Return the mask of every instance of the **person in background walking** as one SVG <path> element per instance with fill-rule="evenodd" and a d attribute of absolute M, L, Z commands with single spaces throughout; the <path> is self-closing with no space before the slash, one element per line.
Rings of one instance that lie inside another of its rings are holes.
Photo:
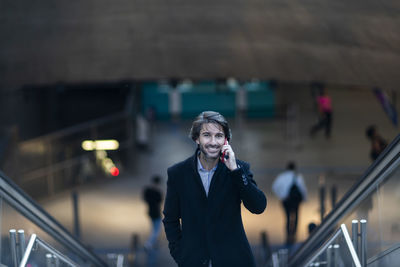
<path fill-rule="evenodd" d="M 273 183 L 272 188 L 274 192 L 281 201 L 286 215 L 286 245 L 291 245 L 295 243 L 296 239 L 296 233 L 298 221 L 298 213 L 299 207 L 301 202 L 306 200 L 307 195 L 307 191 L 302 174 L 298 173 L 294 162 L 289 162 L 287 166 L 287 170 L 279 174 Z"/>
<path fill-rule="evenodd" d="M 369 140 L 371 141 L 371 145 L 370 158 L 374 161 L 378 158 L 379 154 L 386 148 L 387 144 L 386 140 L 383 139 L 378 133 L 376 125 L 372 125 L 366 128 L 366 135 Z"/>
<path fill-rule="evenodd" d="M 317 132 L 322 129 L 325 129 L 325 135 L 326 139 L 331 137 L 332 119 L 332 110 L 331 97 L 327 94 L 325 89 L 321 87 L 320 93 L 316 100 L 318 105 L 319 117 L 319 121 L 311 128 L 310 133 L 311 137 L 314 137 Z"/>
<path fill-rule="evenodd" d="M 155 244 L 157 241 L 158 237 L 161 227 L 161 205 L 163 198 L 163 194 L 161 188 L 160 189 L 161 177 L 159 176 L 153 176 L 151 185 L 146 187 L 143 192 L 143 200 L 147 203 L 148 207 L 148 214 L 151 220 L 152 224 L 152 231 L 147 241 L 145 242 L 144 247 L 146 250 L 150 250 L 154 248 Z"/>

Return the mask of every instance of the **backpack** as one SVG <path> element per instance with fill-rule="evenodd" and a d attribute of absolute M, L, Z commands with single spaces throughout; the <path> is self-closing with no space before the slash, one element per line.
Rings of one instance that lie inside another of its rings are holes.
<path fill-rule="evenodd" d="M 293 179 L 293 181 L 289 191 L 288 200 L 293 203 L 299 203 L 303 200 L 303 196 L 299 188 L 296 183 L 296 176 L 294 176 Z"/>

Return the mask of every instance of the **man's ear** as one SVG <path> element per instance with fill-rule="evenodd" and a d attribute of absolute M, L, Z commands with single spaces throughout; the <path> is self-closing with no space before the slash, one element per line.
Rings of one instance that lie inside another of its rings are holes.
<path fill-rule="evenodd" d="M 195 141 L 197 145 L 201 144 L 199 143 L 199 139 L 196 139 Z"/>

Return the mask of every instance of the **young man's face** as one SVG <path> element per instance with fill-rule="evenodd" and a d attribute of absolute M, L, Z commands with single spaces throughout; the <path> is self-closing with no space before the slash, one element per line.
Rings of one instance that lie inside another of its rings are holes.
<path fill-rule="evenodd" d="M 196 142 L 199 146 L 201 152 L 206 158 L 211 159 L 219 159 L 221 149 L 225 142 L 225 135 L 222 126 L 218 124 L 214 123 L 206 123 L 202 125 L 199 137 Z"/>

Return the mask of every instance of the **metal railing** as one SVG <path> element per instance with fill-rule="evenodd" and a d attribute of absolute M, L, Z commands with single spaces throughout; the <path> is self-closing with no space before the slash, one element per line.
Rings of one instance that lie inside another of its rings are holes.
<path fill-rule="evenodd" d="M 351 224 L 350 217 L 360 219 L 366 219 L 372 212 L 383 217 L 375 220 L 390 220 L 386 218 L 393 218 L 393 216 L 384 216 L 383 212 L 390 213 L 394 212 L 383 210 L 390 205 L 392 200 L 383 203 L 382 196 L 387 196 L 389 193 L 383 194 L 381 192 L 387 183 L 387 189 L 400 189 L 400 183 L 398 178 L 400 174 L 400 134 L 394 140 L 358 181 L 344 196 L 331 212 L 313 232 L 312 234 L 296 252 L 289 258 L 289 266 L 304 266 L 306 260 L 328 240 L 330 235 L 336 228 L 338 224 L 346 223 Z M 366 253 L 361 256 L 363 267 L 370 261 L 366 259 L 374 256 L 374 255 L 387 249 L 391 249 L 390 244 L 397 245 L 399 240 L 392 240 L 383 244 L 379 236 L 374 241 L 372 236 L 370 239 L 365 238 L 363 242 L 370 243 L 367 256 L 367 249 L 363 249 L 361 253 Z M 370 222 L 368 229 L 372 232 L 382 232 L 380 221 L 374 224 Z M 396 214 L 395 221 L 400 217 L 397 207 L 392 208 Z M 378 248 L 372 248 L 373 245 Z M 394 195 L 392 198 L 397 199 Z"/>
<path fill-rule="evenodd" d="M 52 239 L 53 243 L 57 245 L 67 252 L 83 262 L 85 266 L 107 266 L 107 264 L 67 231 L 62 225 L 53 218 L 25 193 L 11 180 L 0 171 L 0 205 L 3 211 L 0 215 L 0 222 L 3 226 L 5 223 L 18 224 L 26 224 L 30 229 L 34 229 L 48 236 L 46 239 Z M 5 261 L 12 261 L 7 256 L 12 253 L 5 252 L 3 255 L 4 248 L 0 253 L 0 264 L 11 265 L 11 262 L 2 262 Z M 24 241 L 18 232 L 19 242 L 17 253 L 21 256 Z M 17 244 L 12 244 L 16 239 L 11 238 L 11 247 Z M 37 239 L 40 244 L 46 244 Z M 13 218 L 7 218 L 8 215 Z"/>
<path fill-rule="evenodd" d="M 303 266 L 340 266 L 350 266 L 361 267 L 361 264 L 356 252 L 349 234 L 345 225 L 346 224 L 342 224 L 332 237 L 328 239 L 326 243 L 319 248 L 310 258 Z"/>
<path fill-rule="evenodd" d="M 34 263 L 37 265 L 44 265 L 44 262 L 48 267 L 53 266 L 60 266 L 60 262 L 64 263 L 63 265 L 74 267 L 80 266 L 79 265 L 60 252 L 44 241 L 39 238 L 36 234 L 32 234 L 24 253 L 21 259 L 18 264 L 19 267 L 25 267 L 30 262 L 31 264 Z M 39 254 L 41 249 L 45 250 L 42 257 L 36 257 L 36 259 L 32 259 L 35 253 Z M 22 244 L 19 245 L 20 251 L 24 251 Z"/>

